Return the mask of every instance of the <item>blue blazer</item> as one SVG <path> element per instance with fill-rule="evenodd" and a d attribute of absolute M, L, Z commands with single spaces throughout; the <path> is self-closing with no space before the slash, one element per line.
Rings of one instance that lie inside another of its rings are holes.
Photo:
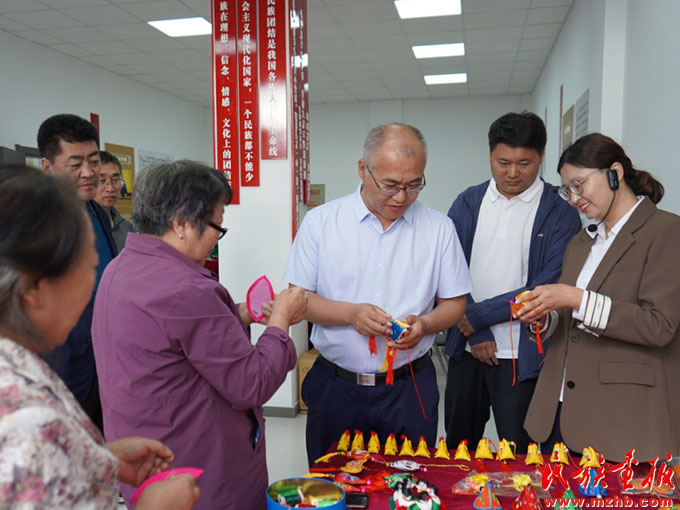
<path fill-rule="evenodd" d="M 95 363 L 91 337 L 92 318 L 95 292 L 93 291 L 92 297 L 68 337 L 64 344 L 43 356 L 52 369 L 60 376 L 79 402 L 83 402 L 89 394 L 95 374 Z M 114 258 L 118 252 L 112 235 L 111 224 L 106 211 L 93 200 L 88 202 L 88 206 L 94 211 L 93 221 L 99 221 L 102 229 L 95 229 L 95 233 L 103 231 L 108 245 Z"/>
<path fill-rule="evenodd" d="M 581 228 L 581 220 L 576 210 L 558 196 L 556 187 L 546 182 L 533 225 L 530 247 L 527 285 L 503 294 L 475 303 L 468 293 L 466 315 L 476 332 L 466 339 L 455 325 L 447 332 L 446 353 L 455 359 L 460 359 L 468 342 L 473 345 L 495 339 L 489 326 L 508 321 L 510 316 L 509 300 L 524 290 L 530 290 L 538 285 L 556 283 L 560 277 L 564 253 L 569 242 Z M 469 266 L 472 247 L 482 201 L 490 181 L 468 188 L 455 199 L 448 213 L 454 224 Z M 525 328 L 521 328 L 518 350 L 518 380 L 525 380 L 538 377 L 544 355 L 538 354 L 535 343 L 529 341 Z"/>

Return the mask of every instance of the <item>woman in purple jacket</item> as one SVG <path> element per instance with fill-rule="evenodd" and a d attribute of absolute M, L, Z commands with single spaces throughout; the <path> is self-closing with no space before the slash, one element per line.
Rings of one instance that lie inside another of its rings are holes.
<path fill-rule="evenodd" d="M 250 342 L 249 315 L 244 304 L 237 305 L 215 276 L 202 265 L 226 230 L 222 225 L 225 206 L 230 202 L 233 194 L 223 173 L 195 162 L 179 161 L 148 167 L 136 181 L 132 217 L 139 234 L 129 234 L 125 250 L 105 269 L 96 298 L 92 333 L 103 407 L 105 436 L 110 439 L 141 433 L 169 444 L 175 454 L 175 465 L 203 468 L 205 472 L 197 483 L 202 493 L 195 509 L 264 509 L 267 480 L 263 416 L 261 406 L 274 394 L 296 362 L 295 346 L 287 333 L 288 327 L 302 319 L 306 308 L 306 297 L 300 289 L 282 291 L 274 300 L 265 330 L 255 345 Z M 123 486 L 123 495 L 128 501 L 132 490 Z"/>

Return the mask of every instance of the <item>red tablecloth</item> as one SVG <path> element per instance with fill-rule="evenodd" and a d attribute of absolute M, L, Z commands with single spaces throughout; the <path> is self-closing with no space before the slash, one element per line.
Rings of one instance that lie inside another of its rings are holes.
<path fill-rule="evenodd" d="M 431 458 L 417 457 L 380 456 L 389 462 L 401 459 L 415 461 L 425 466 L 418 471 L 411 472 L 417 477 L 438 488 L 440 497 L 448 510 L 472 510 L 475 496 L 465 496 L 452 493 L 451 489 L 456 483 L 467 475 L 470 471 L 457 468 L 453 465 L 460 465 L 476 471 L 474 452 L 471 452 L 472 461 L 458 461 L 434 458 L 434 450 L 431 450 Z M 611 465 L 607 464 L 605 468 L 608 497 L 613 499 L 590 504 L 594 507 L 601 502 L 600 507 L 624 507 L 623 503 L 617 505 L 616 496 L 621 496 L 620 484 L 617 474 L 611 471 Z M 393 490 L 388 489 L 383 491 L 370 493 L 368 509 L 379 510 L 389 509 L 389 501 Z M 571 475 L 581 468 L 573 460 L 572 463 L 563 467 L 563 475 L 577 499 L 584 497 L 580 494 L 578 482 Z M 391 474 L 404 472 L 370 460 L 364 467 L 364 471 L 357 476 L 364 477 L 386 470 Z M 525 472 L 535 470 L 536 466 L 526 466 L 524 455 L 518 455 L 517 460 L 507 462 L 514 471 Z M 314 467 L 325 468 L 339 468 L 349 462 L 350 458 L 339 455 L 332 458 L 329 463 L 320 463 Z M 501 472 L 501 461 L 484 460 L 484 465 L 488 472 Z M 552 498 L 560 497 L 564 489 L 556 480 L 550 491 Z M 512 510 L 513 497 L 498 497 L 500 504 L 506 510 Z M 643 466 L 637 466 L 635 477 L 644 477 L 649 473 L 650 467 L 646 462 Z M 664 506 L 650 501 L 646 506 L 653 508 Z M 639 497 L 630 495 L 630 499 L 635 503 L 641 501 Z M 544 460 L 548 461 L 549 455 L 544 455 Z M 547 507 L 544 499 L 542 507 Z"/>

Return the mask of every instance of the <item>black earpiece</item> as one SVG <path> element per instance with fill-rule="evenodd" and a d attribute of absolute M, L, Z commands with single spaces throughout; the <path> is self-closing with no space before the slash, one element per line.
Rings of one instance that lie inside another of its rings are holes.
<path fill-rule="evenodd" d="M 619 185 L 619 182 L 618 175 L 614 170 L 610 169 L 609 169 L 607 173 L 607 176 L 610 189 L 614 191 L 618 189 Z"/>

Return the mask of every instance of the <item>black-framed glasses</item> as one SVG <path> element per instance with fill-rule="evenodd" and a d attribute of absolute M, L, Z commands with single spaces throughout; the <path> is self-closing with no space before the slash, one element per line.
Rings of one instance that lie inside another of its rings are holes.
<path fill-rule="evenodd" d="M 402 186 L 380 185 L 375 178 L 366 162 L 364 160 L 364 164 L 369 174 L 372 178 L 379 191 L 379 193 L 385 196 L 395 196 L 402 190 L 408 195 L 416 195 L 425 187 L 426 183 L 425 176 L 423 176 L 421 183 Z"/>
<path fill-rule="evenodd" d="M 563 185 L 558 188 L 558 194 L 564 201 L 569 201 L 572 193 L 575 195 L 581 195 L 583 191 L 582 185 L 589 177 L 596 173 L 608 169 L 598 169 L 583 177 L 584 178 L 577 177 L 571 180 L 567 185 Z"/>
<path fill-rule="evenodd" d="M 228 232 L 228 228 L 226 228 L 222 227 L 211 221 L 207 221 L 207 225 L 215 229 L 220 233 L 218 237 L 218 240 L 222 239 L 226 234 Z"/>

